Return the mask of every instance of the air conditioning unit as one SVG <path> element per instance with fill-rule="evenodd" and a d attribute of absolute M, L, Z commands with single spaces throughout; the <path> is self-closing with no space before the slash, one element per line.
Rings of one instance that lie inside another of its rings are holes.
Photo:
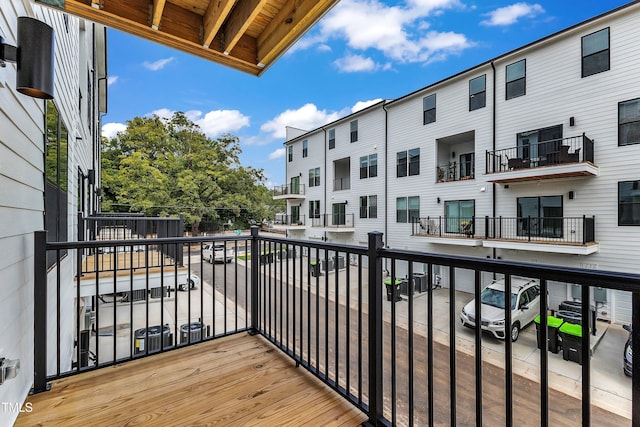
<path fill-rule="evenodd" d="M 150 353 L 159 351 L 163 348 L 171 347 L 173 344 L 173 337 L 169 325 L 155 325 L 147 328 L 143 328 L 135 330 L 134 335 L 134 354 L 144 353 L 146 352 Z"/>
<path fill-rule="evenodd" d="M 93 328 L 95 321 L 95 311 L 89 310 L 84 312 L 84 329 L 89 330 L 93 330 Z"/>
<path fill-rule="evenodd" d="M 148 291 L 145 289 L 142 289 L 138 290 L 133 290 L 133 292 L 128 291 L 123 293 L 122 297 L 121 302 L 130 302 L 143 301 L 147 299 Z"/>
<path fill-rule="evenodd" d="M 201 322 L 193 322 L 188 324 L 184 324 L 180 326 L 180 344 L 199 342 L 205 338 L 210 336 L 210 326 L 206 325 Z"/>
<path fill-rule="evenodd" d="M 167 297 L 168 293 L 168 287 L 164 286 L 162 287 L 155 287 L 150 289 L 150 297 L 153 298 L 158 298 Z"/>

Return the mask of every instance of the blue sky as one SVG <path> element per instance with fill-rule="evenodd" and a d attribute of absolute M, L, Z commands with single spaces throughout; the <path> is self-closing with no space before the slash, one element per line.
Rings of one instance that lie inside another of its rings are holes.
<path fill-rule="evenodd" d="M 474 0 L 342 0 L 288 52 L 259 78 L 111 29 L 108 34 L 109 62 L 108 114 L 103 118 L 103 134 L 110 136 L 123 129 L 126 121 L 134 117 L 156 114 L 162 117 L 183 110 L 212 139 L 226 132 L 239 136 L 243 152 L 241 159 L 243 165 L 264 169 L 269 187 L 285 182 L 284 138 L 286 125 L 311 130 L 365 107 L 381 99 L 394 99 L 511 50 L 626 3 L 622 0 L 545 0 L 533 2 Z"/>

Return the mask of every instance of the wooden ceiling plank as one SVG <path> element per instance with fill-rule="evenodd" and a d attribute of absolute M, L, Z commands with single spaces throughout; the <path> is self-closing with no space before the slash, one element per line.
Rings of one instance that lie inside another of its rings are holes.
<path fill-rule="evenodd" d="M 297 40 L 327 12 L 339 1 L 337 0 L 289 0 L 282 8 L 275 18 L 269 24 L 258 38 L 258 52 L 257 65 L 264 67 L 276 59 L 291 45 Z"/>
<path fill-rule="evenodd" d="M 208 48 L 229 14 L 236 0 L 211 0 L 203 18 L 204 31 L 203 40 L 203 46 Z"/>
<path fill-rule="evenodd" d="M 224 38 L 225 42 L 224 49 L 224 53 L 228 55 L 235 46 L 246 31 L 252 24 L 268 0 L 244 0 L 237 5 L 233 10 L 231 15 L 225 24 L 224 33 Z"/>
<path fill-rule="evenodd" d="M 243 58 L 238 58 L 231 55 L 224 55 L 222 51 L 211 49 L 204 49 L 200 44 L 187 41 L 180 37 L 161 31 L 156 31 L 151 29 L 147 22 L 143 23 L 131 20 L 124 16 L 96 9 L 89 5 L 76 0 L 66 0 L 64 8 L 66 12 L 107 26 L 111 28 L 126 32 L 169 47 L 177 49 L 238 70 L 246 72 L 253 75 L 258 75 L 262 70 L 252 63 Z M 254 54 L 250 56 L 255 58 L 255 47 Z"/>
<path fill-rule="evenodd" d="M 152 26 L 151 24 L 152 29 L 157 30 L 159 29 L 162 15 L 166 1 L 167 0 L 154 0 L 153 3 L 153 7 Z"/>

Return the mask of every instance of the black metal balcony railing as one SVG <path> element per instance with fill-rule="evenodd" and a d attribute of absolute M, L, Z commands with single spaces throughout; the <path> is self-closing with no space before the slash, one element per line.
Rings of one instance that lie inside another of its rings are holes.
<path fill-rule="evenodd" d="M 334 183 L 333 188 L 334 191 L 339 191 L 346 190 L 350 189 L 350 180 L 349 176 L 344 178 L 338 178 L 334 179 Z"/>
<path fill-rule="evenodd" d="M 303 195 L 305 194 L 305 184 L 291 184 L 285 185 L 275 186 L 273 190 L 273 197 L 279 196 L 283 196 L 292 195 L 292 196 Z"/>
<path fill-rule="evenodd" d="M 475 216 L 461 217 L 433 216 L 418 218 L 414 219 L 412 226 L 412 235 L 417 236 L 452 237 L 476 237 L 476 220 Z"/>
<path fill-rule="evenodd" d="M 449 162 L 448 164 L 438 165 L 436 168 L 436 182 L 443 182 L 460 181 L 473 179 L 474 175 L 472 171 L 465 173 L 460 167 L 457 162 Z"/>
<path fill-rule="evenodd" d="M 280 226 L 284 225 L 285 226 L 301 226 L 305 225 L 305 215 L 290 215 L 288 214 L 284 215 L 278 214 L 275 218 L 274 225 Z"/>
<path fill-rule="evenodd" d="M 553 166 L 565 164 L 587 162 L 594 163 L 594 142 L 583 134 L 580 136 L 558 139 L 486 152 L 487 174 L 493 173 L 546 166 Z"/>
<path fill-rule="evenodd" d="M 595 242 L 595 217 L 584 217 L 497 217 L 493 218 L 485 217 L 485 233 L 486 239 L 492 239 L 537 242 L 553 242 L 584 245 Z"/>
<path fill-rule="evenodd" d="M 46 251 L 76 253 L 78 266 L 84 249 L 104 247 L 105 242 L 46 242 L 46 232 L 35 232 L 34 296 L 35 336 L 34 392 L 46 391 L 47 381 L 243 331 L 260 334 L 351 403 L 368 414 L 370 425 L 515 425 L 514 413 L 542 426 L 563 424 L 556 418 L 570 412 L 575 422 L 589 427 L 592 418 L 590 333 L 579 337 L 582 361 L 579 394 L 574 406 L 550 411 L 550 396 L 559 394 L 550 388 L 548 351 L 539 351 L 539 378 L 530 379 L 540 385 L 523 387 L 521 381 L 529 381 L 513 370 L 514 349 L 510 339 L 504 342 L 504 365 L 486 365 L 481 328 L 474 328 L 472 354 L 459 354 L 460 331 L 456 331 L 458 314 L 455 303 L 447 303 L 448 318 L 447 349 L 434 323 L 435 271 L 446 272 L 448 289 L 437 290 L 453 302 L 461 283 L 455 278 L 458 269 L 472 270 L 476 314 L 481 313 L 480 298 L 482 277 L 504 277 L 505 293 L 511 294 L 512 276 L 538 278 L 542 296 L 559 283 L 581 284 L 582 318 L 590 318 L 591 287 L 632 292 L 632 307 L 640 307 L 640 275 L 400 250 L 385 248 L 381 232 L 368 233 L 368 248 L 261 236 L 255 226 L 250 236 L 238 236 L 214 242 L 233 246 L 236 256 L 231 264 L 206 265 L 199 254 L 206 238 L 172 238 L 109 242 L 109 246 L 158 245 L 182 247 L 188 260 L 189 273 L 197 272 L 203 280 L 199 289 L 177 294 L 151 293 L 152 288 L 175 286 L 176 267 L 168 268 L 170 275 L 143 273 L 143 290 L 151 296 L 145 303 L 102 303 L 97 296 L 115 285 L 106 278 L 97 280 L 89 293 L 78 277 L 68 284 L 60 272 L 74 257 L 59 258 L 53 271 L 46 272 Z M 391 285 L 386 293 L 383 284 L 385 270 L 394 278 L 399 277 L 401 267 L 410 279 L 421 273 L 425 282 L 415 289 L 426 297 L 418 301 L 413 291 L 407 292 L 406 320 L 400 316 L 397 287 Z M 640 362 L 632 366 L 632 424 L 640 426 Z M 334 263 L 334 271 L 321 272 L 311 260 L 342 259 L 353 261 L 347 266 Z M 633 353 L 640 354 L 640 317 L 634 309 L 632 326 Z M 540 304 L 540 342 L 547 343 L 547 306 Z M 512 313 L 509 305 L 504 309 L 505 330 L 512 330 Z M 91 308 L 96 326 L 87 325 L 86 310 Z M 497 375 L 497 384 L 490 387 L 485 383 Z M 457 365 L 470 357 L 472 367 Z M 125 281 L 133 292 L 134 281 L 127 277 Z M 425 323 L 416 323 L 419 314 Z M 519 405 L 520 400 L 534 403 Z M 462 376 L 473 370 L 472 377 Z"/>
<path fill-rule="evenodd" d="M 350 228 L 354 227 L 354 213 L 346 213 L 344 214 L 321 214 L 315 218 L 312 218 L 312 227 L 342 228 Z"/>

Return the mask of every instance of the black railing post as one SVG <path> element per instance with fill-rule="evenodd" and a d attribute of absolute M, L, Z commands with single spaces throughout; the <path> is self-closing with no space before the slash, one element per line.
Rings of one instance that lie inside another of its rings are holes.
<path fill-rule="evenodd" d="M 258 305 L 259 307 L 258 298 L 259 261 L 259 245 L 258 232 L 259 228 L 256 224 L 251 227 L 251 290 L 251 327 L 249 331 L 249 335 L 255 335 L 259 333 Z"/>
<path fill-rule="evenodd" d="M 363 424 L 369 426 L 375 426 L 382 425 L 383 397 L 382 392 L 383 388 L 382 365 L 383 354 L 382 349 L 382 320 L 383 310 L 381 293 L 382 279 L 382 258 L 378 256 L 378 252 L 383 248 L 382 233 L 378 232 L 369 232 L 368 237 L 368 281 L 369 287 L 368 294 L 369 304 L 368 323 L 368 334 L 369 338 L 368 349 L 368 368 L 369 372 L 368 385 L 368 398 L 369 402 L 368 413 L 368 421 Z M 396 278 L 392 276 L 392 287 Z"/>
<path fill-rule="evenodd" d="M 34 234 L 34 384 L 29 394 L 34 394 L 50 390 L 50 386 L 47 382 L 47 276 L 47 254 L 46 247 L 47 231 L 36 231 Z"/>
<path fill-rule="evenodd" d="M 490 238 L 489 231 L 489 217 L 487 216 L 485 216 L 485 237 L 486 239 Z"/>
<path fill-rule="evenodd" d="M 640 363 L 633 363 L 631 369 L 632 367 L 632 424 L 634 427 L 640 425 Z M 640 292 L 632 292 L 632 307 L 635 307 L 632 311 L 632 353 L 640 354 L 640 308 Z"/>
<path fill-rule="evenodd" d="M 83 212 L 79 211 L 77 217 L 77 222 L 78 220 L 77 227 L 77 241 L 85 241 L 84 222 Z"/>

